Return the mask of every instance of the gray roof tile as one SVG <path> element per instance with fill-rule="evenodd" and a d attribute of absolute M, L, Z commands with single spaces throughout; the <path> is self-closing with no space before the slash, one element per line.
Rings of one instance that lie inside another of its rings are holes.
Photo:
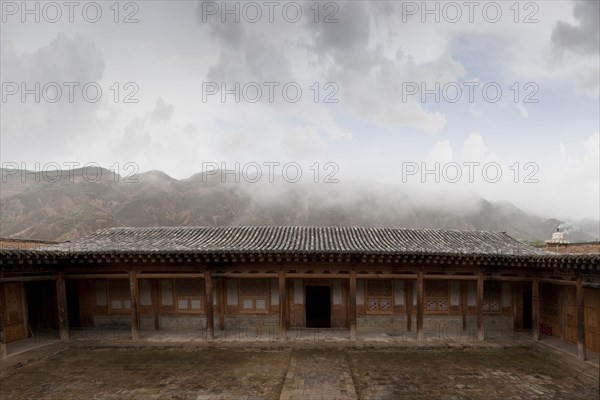
<path fill-rule="evenodd" d="M 234 227 L 131 227 L 103 229 L 83 238 L 73 241 L 45 247 L 39 250 L 55 251 L 112 253 L 116 252 L 221 253 L 242 253 L 321 254 L 325 253 L 342 254 L 409 254 L 544 255 L 545 251 L 529 246 L 501 232 L 448 230 L 408 229 L 352 227 L 249 226 Z"/>

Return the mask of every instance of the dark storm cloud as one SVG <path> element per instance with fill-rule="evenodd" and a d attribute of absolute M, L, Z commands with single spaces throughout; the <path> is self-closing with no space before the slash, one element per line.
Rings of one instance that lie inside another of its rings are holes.
<path fill-rule="evenodd" d="M 366 9 L 366 4 L 363 2 L 349 2 L 340 4 L 340 11 L 336 15 L 336 19 L 340 22 L 318 24 L 319 29 L 316 44 L 328 50 L 337 49 L 347 49 L 359 46 L 365 46 L 369 39 L 370 23 L 370 16 Z"/>
<path fill-rule="evenodd" d="M 350 68 L 360 70 L 368 69 L 372 65 L 373 61 L 367 48 L 369 43 L 371 18 L 366 2 L 343 2 L 339 3 L 339 12 L 335 15 L 339 22 L 335 23 L 326 23 L 318 24 L 315 33 L 315 37 L 313 50 L 322 57 L 327 56 L 333 57 L 336 63 L 345 68 Z M 381 11 L 381 9 L 376 7 L 373 9 Z"/>
<path fill-rule="evenodd" d="M 237 47 L 241 46 L 243 37 L 245 33 L 244 24 L 242 23 L 236 23 L 234 19 L 231 15 L 226 18 L 224 23 L 221 19 L 219 14 L 213 15 L 209 12 L 211 6 L 220 7 L 220 3 L 213 1 L 200 1 L 196 10 L 196 15 L 200 24 L 208 26 L 214 38 L 216 38 L 222 44 L 228 46 Z"/>
<path fill-rule="evenodd" d="M 552 43 L 556 48 L 583 53 L 598 53 L 600 50 L 600 2 L 596 0 L 589 1 L 587 0 L 579 0 L 574 4 L 573 13 L 574 17 L 578 20 L 578 24 L 574 25 L 561 21 L 557 22 L 552 34 Z"/>
<path fill-rule="evenodd" d="M 207 77 L 209 81 L 220 82 L 239 82 L 243 84 L 247 82 L 284 81 L 293 80 L 291 72 L 290 63 L 285 54 L 285 45 L 280 42 L 277 34 L 279 25 L 268 21 L 266 16 L 255 24 L 242 20 L 236 22 L 234 16 L 228 14 L 223 22 L 220 12 L 215 15 L 206 13 L 208 3 L 212 7 L 225 7 L 220 3 L 201 1 L 196 9 L 196 16 L 200 25 L 208 31 L 210 37 L 219 44 L 219 54 L 217 60 L 208 70 Z"/>

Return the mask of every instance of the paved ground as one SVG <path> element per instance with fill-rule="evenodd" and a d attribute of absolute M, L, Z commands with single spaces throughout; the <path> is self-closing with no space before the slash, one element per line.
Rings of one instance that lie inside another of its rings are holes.
<path fill-rule="evenodd" d="M 429 350 L 414 351 L 394 350 L 349 351 L 348 356 L 355 381 L 358 397 L 362 399 L 400 399 L 407 398 L 442 399 L 598 399 L 598 382 L 568 368 L 561 362 L 549 358 L 547 354 L 526 349 L 515 348 L 500 350 L 457 350 L 453 351 Z"/>
<path fill-rule="evenodd" d="M 0 395 L 2 399 L 280 399 L 400 399 L 404 398 L 449 399 L 598 399 L 598 386 L 597 367 L 555 354 L 528 348 L 483 349 L 403 348 L 286 347 L 270 348 L 150 347 L 96 347 L 74 346 L 56 354 L 53 345 L 46 347 L 49 356 L 17 369 L 6 369 L 0 376 Z"/>
<path fill-rule="evenodd" d="M 346 357 L 346 351 L 342 349 L 332 349 L 323 348 L 319 349 L 306 349 L 293 351 L 292 356 L 282 391 L 279 400 L 308 400 L 343 399 L 356 400 L 357 396 L 350 370 Z"/>

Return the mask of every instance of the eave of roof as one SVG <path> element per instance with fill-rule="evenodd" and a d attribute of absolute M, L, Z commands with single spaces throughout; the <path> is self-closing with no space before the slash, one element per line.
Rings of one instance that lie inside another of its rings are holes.
<path fill-rule="evenodd" d="M 404 262 L 411 259 L 428 260 L 503 260 L 513 263 L 534 263 L 547 266 L 567 264 L 575 265 L 579 264 L 599 268 L 600 254 L 557 254 L 534 248 L 518 241 L 503 232 L 347 227 L 171 227 L 149 228 L 114 228 L 100 230 L 88 236 L 75 241 L 36 249 L 0 249 L 0 264 L 28 263 L 58 263 L 85 260 L 92 262 L 117 262 L 124 259 L 193 259 L 203 261 L 251 258 L 284 259 L 333 259 L 337 260 L 376 259 L 396 260 Z"/>

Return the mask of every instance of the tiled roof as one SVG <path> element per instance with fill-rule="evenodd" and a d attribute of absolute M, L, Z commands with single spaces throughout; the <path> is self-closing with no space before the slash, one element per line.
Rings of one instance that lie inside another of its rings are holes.
<path fill-rule="evenodd" d="M 529 246 L 501 232 L 446 230 L 347 227 L 244 226 L 242 227 L 160 227 L 142 228 L 136 227 L 103 229 L 81 239 L 42 248 L 43 252 L 64 251 L 78 253 L 119 253 L 124 252 L 149 253 L 197 253 L 201 254 L 220 253 L 237 254 L 241 253 L 252 254 L 268 253 L 291 254 L 445 254 L 500 255 L 544 255 L 545 251 Z"/>

